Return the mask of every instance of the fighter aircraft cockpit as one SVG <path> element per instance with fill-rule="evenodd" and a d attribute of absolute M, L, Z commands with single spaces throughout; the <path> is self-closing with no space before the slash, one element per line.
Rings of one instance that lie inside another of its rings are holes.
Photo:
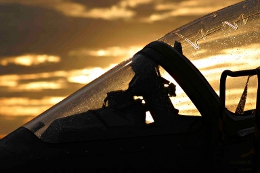
<path fill-rule="evenodd" d="M 172 76 L 160 65 L 156 61 L 141 54 L 137 54 L 132 58 L 125 61 L 84 87 L 44 113 L 25 125 L 29 129 L 43 141 L 53 143 L 109 138 L 135 136 L 154 134 L 177 133 L 185 133 L 200 127 L 202 119 L 198 110 Z"/>
<path fill-rule="evenodd" d="M 213 136 L 217 136 L 217 132 L 220 113 L 219 98 L 219 84 L 221 73 L 225 70 L 235 71 L 249 69 L 255 69 L 260 66 L 256 63 L 259 59 L 259 18 L 259 6 L 257 1 L 244 1 L 225 10 L 212 13 L 186 25 L 170 32 L 163 37 L 149 44 L 129 59 L 123 62 L 40 115 L 23 126 L 32 132 L 43 141 L 51 143 L 56 143 L 111 138 L 122 138 L 132 136 L 147 136 L 152 135 L 189 133 L 198 130 L 205 119 L 210 129 L 213 123 L 215 131 Z M 243 78 L 228 79 L 226 104 L 223 109 L 227 108 L 227 113 L 234 121 L 238 117 L 236 111 L 239 99 L 243 97 L 244 85 L 248 86 L 248 94 L 244 94 L 247 98 L 246 110 L 250 112 L 253 116 L 256 103 L 256 77 Z M 241 111 L 241 115 L 247 111 Z"/>
<path fill-rule="evenodd" d="M 39 168 L 46 172 L 173 172 L 259 172 L 260 168 L 260 110 L 260 70 L 259 66 L 260 56 L 260 2 L 256 0 L 248 0 L 209 14 L 174 30 L 159 39 L 148 44 L 129 59 L 124 61 L 66 98 L 5 137 L 0 142 L 1 169 L 20 171 L 22 167 L 25 172 L 39 172 Z"/>

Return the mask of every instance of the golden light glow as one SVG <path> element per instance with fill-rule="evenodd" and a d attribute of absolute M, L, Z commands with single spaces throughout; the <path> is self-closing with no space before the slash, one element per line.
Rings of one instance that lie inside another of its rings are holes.
<path fill-rule="evenodd" d="M 218 55 L 211 56 L 206 56 L 202 59 L 192 61 L 194 65 L 198 68 L 212 86 L 216 93 L 219 94 L 219 84 L 221 73 L 225 70 L 237 71 L 239 70 L 254 69 L 258 67 L 257 63 L 260 58 L 260 52 L 259 48 L 260 44 L 252 44 L 244 45 L 240 47 L 236 47 L 224 49 L 218 53 Z M 227 79 L 226 90 L 226 107 L 231 111 L 235 112 L 235 110 L 241 97 L 243 91 L 246 84 L 246 76 L 244 79 L 238 78 L 233 79 L 229 83 L 229 78 Z M 246 108 L 248 110 L 255 109 L 256 104 L 256 90 L 257 92 L 256 86 L 251 85 L 248 89 Z M 205 50 L 201 50 L 202 55 L 207 53 Z M 251 78 L 250 81 L 255 81 L 254 84 L 256 84 L 256 79 Z M 238 82 L 240 83 L 238 87 Z"/>
<path fill-rule="evenodd" d="M 36 106 L 29 106 L 23 105 L 19 106 L 16 105 L 12 106 L 1 106 L 0 114 L 11 116 L 23 116 L 27 115 L 32 116 L 36 116 L 40 114 L 42 112 L 48 109 L 51 106 L 44 106 L 40 105 Z"/>
<path fill-rule="evenodd" d="M 16 90 L 25 90 L 23 91 L 30 90 L 36 90 L 51 89 L 60 89 L 62 88 L 62 84 L 55 81 L 56 82 L 47 82 L 41 81 L 39 82 L 33 82 L 26 84 L 21 84 L 16 87 Z"/>
<path fill-rule="evenodd" d="M 4 86 L 9 87 L 10 90 L 15 89 L 17 90 L 19 88 L 14 88 L 17 87 L 19 85 L 19 81 L 21 80 L 36 79 L 40 79 L 44 80 L 44 78 L 47 78 L 55 76 L 60 77 L 65 77 L 67 76 L 67 72 L 65 71 L 55 71 L 57 72 L 46 73 L 28 74 L 24 74 L 20 75 L 16 74 L 12 75 L 4 75 L 0 76 L 0 86 Z M 21 89 L 23 88 L 22 86 Z M 25 83 L 24 85 L 26 85 Z"/>
<path fill-rule="evenodd" d="M 99 50 L 98 52 L 97 50 L 97 56 L 105 56 L 106 54 L 107 53 L 103 50 Z"/>
<path fill-rule="evenodd" d="M 38 65 L 44 63 L 56 63 L 60 62 L 60 57 L 56 56 L 48 55 L 42 55 L 30 54 L 26 54 L 28 55 L 23 55 L 15 57 L 4 58 L 4 59 L 0 61 L 0 65 L 6 66 L 7 65 L 11 63 L 19 65 L 27 66 Z"/>
<path fill-rule="evenodd" d="M 168 18 L 176 17 L 177 16 L 194 15 L 201 15 L 206 14 L 210 12 L 215 11 L 215 9 L 220 9 L 213 6 L 214 7 L 197 7 L 187 8 L 189 7 L 183 8 L 179 8 L 173 11 L 163 13 L 153 14 L 147 19 L 145 20 L 148 22 L 152 22 L 164 20 Z"/>
<path fill-rule="evenodd" d="M 172 103 L 173 104 L 175 108 L 179 110 L 179 114 L 184 115 L 200 116 L 201 115 L 198 110 L 189 98 L 184 92 L 184 91 L 182 92 L 177 94 L 176 92 L 177 97 L 176 95 L 176 97 L 172 97 L 170 98 Z"/>
<path fill-rule="evenodd" d="M 146 120 L 145 118 L 146 124 L 149 124 L 154 122 L 154 119 L 153 119 L 151 114 L 148 110 L 146 113 Z"/>
<path fill-rule="evenodd" d="M 260 51 L 258 48 L 260 44 L 249 44 L 251 45 L 246 45 L 242 47 L 237 47 L 230 49 L 225 49 L 221 51 L 218 55 L 214 56 L 205 56 L 205 58 L 197 60 L 193 60 L 192 63 L 197 67 L 210 83 L 212 83 L 216 82 L 217 86 L 212 85 L 215 91 L 218 93 L 219 87 L 219 82 L 221 74 L 224 70 L 231 70 L 233 71 L 249 69 L 254 69 L 258 67 L 258 65 L 254 62 L 258 62 L 260 59 Z"/>
<path fill-rule="evenodd" d="M 119 2 L 120 6 L 125 7 L 135 7 L 142 4 L 147 4 L 153 1 L 154 0 L 123 0 Z"/>
<path fill-rule="evenodd" d="M 10 88 L 17 86 L 17 82 L 19 78 L 19 75 L 2 75 L 4 76 L 0 76 L 0 86 L 8 87 L 12 87 Z"/>
<path fill-rule="evenodd" d="M 77 56 L 82 57 L 91 55 L 92 56 L 103 57 L 101 56 L 116 57 L 121 57 L 125 59 L 131 58 L 135 53 L 142 49 L 142 46 L 131 46 L 129 47 L 109 47 L 104 49 L 96 50 L 91 50 L 84 48 L 79 49 L 71 51 L 69 53 L 70 56 Z"/>
<path fill-rule="evenodd" d="M 36 74 L 37 75 L 8 75 L 0 76 L 0 86 L 10 87 L 8 89 L 8 90 L 13 91 L 20 91 L 24 90 L 25 91 L 30 90 L 34 90 L 51 89 L 59 89 L 63 87 L 62 81 L 56 81 L 52 82 L 44 81 L 31 82 L 27 83 L 19 84 L 19 81 L 25 79 L 38 79 L 37 76 L 41 76 Z M 30 78 L 33 76 L 35 76 L 34 78 Z"/>
<path fill-rule="evenodd" d="M 13 105 L 30 105 L 34 106 L 41 105 L 50 105 L 55 104 L 63 99 L 63 97 L 45 97 L 41 99 L 32 99 L 24 97 L 14 97 L 10 98 L 0 98 L 0 105 L 10 106 Z"/>
<path fill-rule="evenodd" d="M 116 66 L 116 64 L 112 64 L 108 67 L 103 69 L 104 68 L 95 67 L 97 68 L 91 68 L 80 70 L 75 70 L 70 72 L 69 74 L 68 81 L 71 82 L 77 83 L 86 84 L 92 81 L 97 78 L 104 73 L 115 66 Z"/>
<path fill-rule="evenodd" d="M 195 106 L 190 99 L 183 90 L 174 79 L 170 76 L 168 72 L 167 72 L 162 68 L 160 68 L 160 72 L 163 78 L 164 78 L 176 85 L 176 89 L 175 94 L 176 92 L 176 97 L 170 97 L 170 99 L 174 107 L 179 110 L 179 114 L 183 115 L 200 116 L 201 116 L 200 112 L 198 110 Z"/>
<path fill-rule="evenodd" d="M 34 116 L 38 115 L 53 105 L 57 103 L 63 99 L 63 97 L 45 97 L 42 99 L 35 99 L 14 97 L 12 98 L 0 98 L 0 114 L 4 115 L 13 116 L 23 116 L 25 115 L 30 116 Z"/>

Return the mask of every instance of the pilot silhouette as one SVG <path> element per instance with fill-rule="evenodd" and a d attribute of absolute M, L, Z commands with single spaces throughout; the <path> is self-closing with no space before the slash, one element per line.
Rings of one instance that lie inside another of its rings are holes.
<path fill-rule="evenodd" d="M 146 109 L 150 112 L 154 120 L 154 124 L 160 125 L 165 124 L 169 122 L 177 117 L 179 111 L 173 106 L 169 96 L 175 96 L 175 85 L 171 83 L 167 80 L 161 77 L 158 64 L 149 59 L 144 57 L 138 57 L 143 55 L 138 55 L 133 58 L 131 65 L 132 68 L 135 73 L 135 75 L 129 84 L 129 87 L 127 91 L 131 93 L 135 96 L 142 96 L 145 102 Z"/>

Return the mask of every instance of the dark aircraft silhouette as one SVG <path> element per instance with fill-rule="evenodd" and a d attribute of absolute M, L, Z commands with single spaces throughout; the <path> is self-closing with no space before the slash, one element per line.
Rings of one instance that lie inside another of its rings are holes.
<path fill-rule="evenodd" d="M 260 15 L 260 3 L 256 1 L 245 1 L 207 15 L 173 31 L 161 38 L 147 45 L 130 59 L 125 61 L 32 120 L 5 137 L 0 142 L 0 172 L 85 172 L 104 173 L 125 172 L 129 173 L 158 172 L 259 172 L 259 130 L 260 110 L 258 88 L 259 79 Z"/>

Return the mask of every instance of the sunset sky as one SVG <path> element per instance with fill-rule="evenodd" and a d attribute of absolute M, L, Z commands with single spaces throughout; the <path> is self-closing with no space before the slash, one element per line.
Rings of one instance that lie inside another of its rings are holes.
<path fill-rule="evenodd" d="M 235 3 L 240 2 L 240 0 L 227 0 L 223 1 L 209 0 L 185 0 L 75 0 L 0 0 L 0 19 L 1 23 L 0 34 L 1 41 L 0 44 L 0 138 L 14 130 L 53 105 L 91 81 L 118 63 L 130 57 L 148 43 L 157 39 L 174 29 L 209 13 Z"/>

